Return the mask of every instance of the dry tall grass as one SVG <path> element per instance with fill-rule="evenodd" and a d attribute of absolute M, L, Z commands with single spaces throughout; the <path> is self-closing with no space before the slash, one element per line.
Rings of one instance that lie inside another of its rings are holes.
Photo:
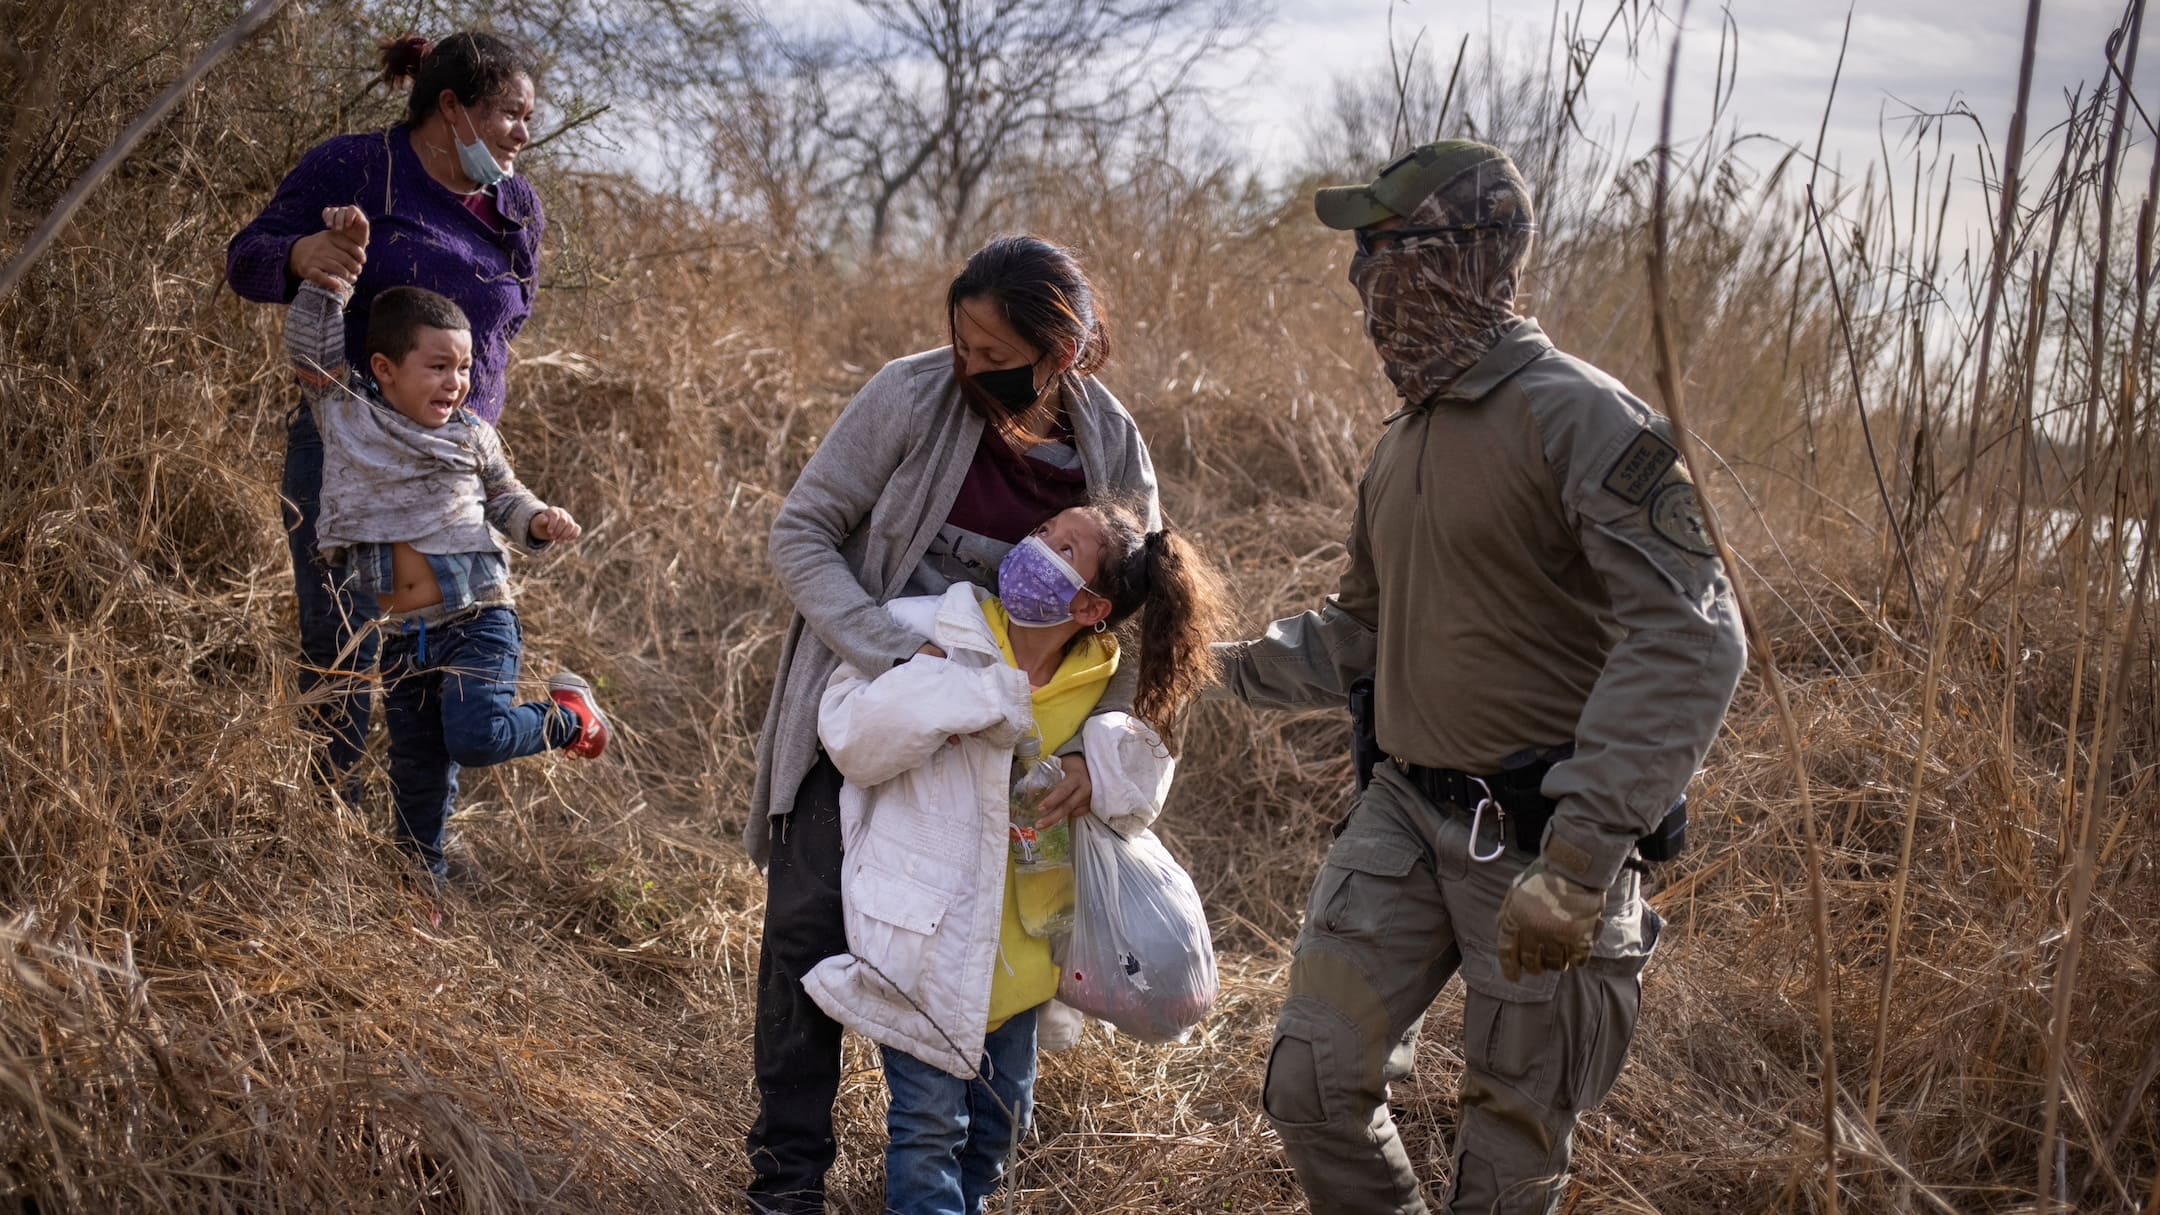
<path fill-rule="evenodd" d="M 308 786 L 292 697 L 289 586 L 274 494 L 287 392 L 273 314 L 220 287 L 220 247 L 311 139 L 374 114 L 339 112 L 351 89 L 313 90 L 331 24 L 291 15 L 210 82 L 88 205 L 0 317 L 0 939 L 0 1194 L 26 1211 L 731 1210 L 751 1104 L 748 1047 L 761 884 L 734 844 L 785 608 L 762 558 L 771 513 L 823 426 L 880 361 L 939 341 L 943 263 L 904 259 L 843 266 L 559 162 L 543 170 L 555 234 L 540 317 L 520 342 L 505 433 L 526 479 L 588 523 L 576 551 L 522 568 L 532 673 L 565 665 L 597 677 L 621 724 L 620 750 L 593 767 L 538 759 L 472 778 L 459 829 L 493 880 L 429 932 L 400 896 L 379 775 L 367 821 L 342 816 Z M 2149 425 L 2149 210 L 2117 244 L 2098 354 L 2089 349 L 2098 171 L 2113 103 L 2084 106 L 2042 206 L 2026 195 L 1990 381 L 1972 390 L 1979 307 L 1957 306 L 1932 222 L 1947 165 L 1823 197 L 1837 219 L 1819 241 L 1777 182 L 1749 183 L 1715 156 L 1685 185 L 1672 239 L 1676 338 L 1716 503 L 1789 686 L 1824 832 L 1835 1040 L 1821 1042 L 1792 770 L 1759 687 L 1748 685 L 1697 789 L 1696 845 L 1655 898 L 1673 925 L 1651 974 L 1639 1048 L 1611 1103 L 1583 1124 L 1576 1211 L 1802 1211 L 1823 1206 L 1820 1063 L 1836 1050 L 1844 1205 L 1861 1211 L 2033 1209 L 2050 1072 L 2061 1080 L 2059 1185 L 2088 1211 L 2160 1207 L 2160 945 L 2153 778 L 2160 749 L 2149 582 L 2125 543 L 2156 506 Z M 1152 439 L 1168 511 L 1233 566 L 1249 624 L 1315 602 L 1333 584 L 1355 475 L 1389 405 L 1343 283 L 1345 245 L 1310 224 L 1299 199 L 1260 203 L 1164 166 L 1118 182 L 1079 174 L 1030 223 L 1089 252 L 1115 305 L 1123 352 L 1107 377 Z M 1022 1211 L 1301 1210 L 1258 1107 L 1259 1070 L 1305 888 L 1348 791 L 1341 718 L 1204 710 L 1163 832 L 1195 873 L 1223 950 L 1223 1006 L 1190 1046 L 1154 1049 L 1096 1036 L 1044 1065 L 1039 1126 L 1017 1169 Z M 214 26 L 215 6 L 0 5 L 53 53 L 11 72 L 15 98 L 49 101 L 11 144 L 12 243 Z M 1638 172 L 1546 249 L 1534 309 L 1563 344 L 1650 391 L 1646 179 Z M 1409 1145 L 1429 1180 L 1444 1176 L 1461 1005 L 1450 994 L 1433 1016 L 1417 1076 L 1397 1092 Z M 876 1210 L 881 1097 L 872 1055 L 858 1051 L 842 1097 L 841 1210 Z M 2050 1066 L 2051 990 L 2070 930 L 2082 941 L 2060 1068 Z M 2071 919 L 2082 839 L 2089 907 Z"/>

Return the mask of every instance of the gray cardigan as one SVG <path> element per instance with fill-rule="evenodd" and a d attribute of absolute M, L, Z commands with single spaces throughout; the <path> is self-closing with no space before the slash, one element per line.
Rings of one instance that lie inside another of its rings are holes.
<path fill-rule="evenodd" d="M 827 680 L 842 659 L 863 672 L 883 671 L 913 655 L 927 640 L 896 623 L 880 605 L 901 594 L 950 511 L 979 443 L 985 422 L 960 398 L 949 347 L 893 360 L 859 390 L 807 462 L 776 517 L 768 547 L 776 577 L 795 607 L 757 750 L 758 768 L 744 840 L 752 859 L 762 868 L 770 857 L 770 818 L 790 811 L 799 787 L 817 759 L 817 712 Z M 1083 382 L 1084 399 L 1066 404 L 1091 495 L 1145 500 L 1149 529 L 1161 527 L 1151 458 L 1131 417 L 1111 393 L 1091 377 Z M 1107 691 L 1097 711 L 1129 710 L 1138 672 L 1127 662 Z"/>

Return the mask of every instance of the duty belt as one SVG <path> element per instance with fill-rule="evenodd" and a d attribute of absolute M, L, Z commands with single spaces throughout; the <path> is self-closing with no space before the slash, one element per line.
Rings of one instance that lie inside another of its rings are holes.
<path fill-rule="evenodd" d="M 1479 775 L 1453 769 L 1428 767 L 1395 760 L 1394 764 L 1412 786 L 1437 806 L 1459 810 L 1472 816 L 1472 858 L 1483 861 L 1496 858 L 1510 839 L 1519 849 L 1535 854 L 1541 850 L 1545 829 L 1557 804 L 1540 793 L 1543 778 L 1556 761 L 1542 760 L 1497 774 Z M 1501 841 L 1488 853 L 1477 853 L 1479 828 L 1488 811 L 1497 817 L 1501 830 Z"/>
<path fill-rule="evenodd" d="M 1552 767 L 1573 755 L 1573 743 L 1545 749 L 1525 751 L 1504 761 L 1501 773 L 1483 776 L 1453 769 L 1424 767 L 1388 757 L 1377 740 L 1375 679 L 1367 674 L 1352 682 L 1347 699 L 1352 723 L 1351 755 L 1360 793 L 1368 786 L 1373 768 L 1382 761 L 1391 763 L 1432 803 L 1468 814 L 1472 819 L 1471 856 L 1482 861 L 1499 857 L 1510 834 L 1518 847 L 1533 854 L 1541 851 L 1545 831 L 1557 804 L 1541 794 L 1542 781 Z M 1643 861 L 1664 862 L 1677 858 L 1686 847 L 1687 801 L 1683 792 L 1652 833 L 1638 839 L 1635 850 Z M 1500 842 L 1487 854 L 1476 851 L 1483 818 L 1488 810 L 1501 822 Z M 1347 820 L 1335 828 L 1339 835 Z"/>
<path fill-rule="evenodd" d="M 1573 751 L 1571 747 L 1493 775 L 1478 775 L 1453 769 L 1427 767 L 1391 759 L 1410 784 L 1435 805 L 1464 813 L 1472 817 L 1471 857 L 1482 861 L 1496 858 L 1509 840 L 1525 853 L 1540 853 L 1545 831 L 1558 803 L 1541 793 L 1542 780 L 1552 767 Z M 1637 840 L 1637 851 L 1645 861 L 1664 862 L 1676 858 L 1686 848 L 1686 798 L 1683 793 L 1652 833 Z M 1500 843 L 1487 853 L 1478 852 L 1478 833 L 1487 812 L 1497 816 L 1501 828 Z"/>

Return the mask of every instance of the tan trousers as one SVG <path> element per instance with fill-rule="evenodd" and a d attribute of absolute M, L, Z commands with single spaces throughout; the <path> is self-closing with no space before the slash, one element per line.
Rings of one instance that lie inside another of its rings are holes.
<path fill-rule="evenodd" d="M 1510 883 L 1533 857 L 1511 846 L 1490 863 L 1470 860 L 1470 817 L 1429 803 L 1391 765 L 1381 764 L 1315 881 L 1267 1069 L 1263 1103 L 1316 1215 L 1416 1215 L 1428 1209 L 1386 1103 L 1387 1084 L 1407 1076 L 1422 1018 L 1444 985 L 1459 971 L 1466 982 L 1464 1060 L 1449 1212 L 1506 1215 L 1553 1212 L 1564 1192 L 1575 1121 L 1605 1098 L 1625 1062 L 1639 1012 L 1640 973 L 1655 943 L 1660 922 L 1641 900 L 1637 873 L 1625 868 L 1609 893 L 1593 958 L 1585 967 L 1509 982 L 1501 976 L 1495 954 L 1496 914 Z M 1494 848 L 1498 829 L 1488 818 L 1478 840 L 1480 855 Z"/>

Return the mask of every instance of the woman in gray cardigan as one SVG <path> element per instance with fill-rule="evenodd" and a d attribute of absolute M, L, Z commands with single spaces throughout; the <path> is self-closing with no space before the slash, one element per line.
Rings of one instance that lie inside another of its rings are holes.
<path fill-rule="evenodd" d="M 962 579 L 993 589 L 1004 552 L 1058 511 L 1100 497 L 1131 502 L 1152 531 L 1161 526 L 1152 464 L 1130 414 L 1093 377 L 1110 356 L 1109 331 L 1096 291 L 1072 252 L 1029 236 L 995 240 L 973 256 L 947 292 L 951 345 L 890 362 L 853 398 L 807 463 L 778 514 L 769 543 L 774 570 L 795 608 L 758 749 L 758 772 L 744 841 L 768 880 L 754 1043 L 760 1111 L 748 1137 L 752 1211 L 823 1214 L 825 1175 L 835 1156 L 831 1109 L 840 1079 L 841 1029 L 804 994 L 800 977 L 821 960 L 847 950 L 840 900 L 839 774 L 817 745 L 817 712 L 828 678 L 842 659 L 861 671 L 881 670 L 937 648 L 893 621 L 881 604 L 904 595 L 938 594 Z M 1091 792 L 1084 762 L 1077 754 L 1063 757 L 1068 777 L 1051 798 L 1084 806 Z M 1128 666 L 1112 683 L 1097 712 L 1129 709 L 1136 675 Z"/>

